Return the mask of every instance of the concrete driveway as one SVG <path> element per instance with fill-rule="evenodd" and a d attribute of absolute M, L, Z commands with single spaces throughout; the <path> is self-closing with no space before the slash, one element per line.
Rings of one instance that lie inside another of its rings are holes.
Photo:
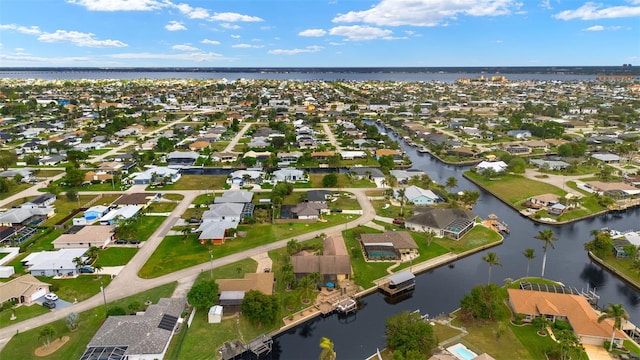
<path fill-rule="evenodd" d="M 56 305 L 56 307 L 50 310 L 54 311 L 66 308 L 71 306 L 75 304 L 64 300 L 59 298 L 59 299 L 54 301 Z M 35 302 L 42 306 L 43 302 L 46 300 L 43 296 L 35 300 Z"/>
<path fill-rule="evenodd" d="M 587 355 L 590 360 L 613 360 L 613 357 L 609 354 L 607 350 L 602 347 L 593 345 L 583 345 L 584 348 Z"/>

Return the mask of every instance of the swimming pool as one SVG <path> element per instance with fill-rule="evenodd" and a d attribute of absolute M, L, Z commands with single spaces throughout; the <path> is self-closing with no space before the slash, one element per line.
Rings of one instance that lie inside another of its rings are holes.
<path fill-rule="evenodd" d="M 477 354 L 476 354 L 470 350 L 464 345 L 460 343 L 458 343 L 454 345 L 447 348 L 448 353 L 449 352 L 455 357 L 460 360 L 471 360 L 477 357 Z"/>
<path fill-rule="evenodd" d="M 371 260 L 382 259 L 395 258 L 397 257 L 396 253 L 392 251 L 380 250 L 370 250 L 372 251 L 367 251 L 367 258 Z"/>

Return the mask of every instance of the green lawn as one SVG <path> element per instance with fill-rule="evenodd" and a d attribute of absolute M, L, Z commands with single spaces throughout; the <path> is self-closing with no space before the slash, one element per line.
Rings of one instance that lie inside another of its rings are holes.
<path fill-rule="evenodd" d="M 17 322 L 21 321 L 44 314 L 51 311 L 43 306 L 38 304 L 34 304 L 30 306 L 21 306 L 14 308 L 14 311 L 16 316 L 16 320 L 10 320 L 12 312 L 6 309 L 0 312 L 0 328 L 12 325 Z"/>
<path fill-rule="evenodd" d="M 96 195 L 79 195 L 77 201 L 69 200 L 65 195 L 58 197 L 54 203 L 55 209 L 55 215 L 49 219 L 42 223 L 42 226 L 52 226 L 56 224 L 67 216 L 71 213 L 79 208 L 88 202 L 96 197 Z M 79 214 L 79 216 L 83 214 Z"/>
<path fill-rule="evenodd" d="M 102 276 L 94 274 L 88 274 L 86 275 L 82 275 L 72 279 L 54 279 L 50 277 L 36 277 L 40 280 L 46 283 L 53 285 L 51 289 L 54 292 L 62 299 L 69 302 L 82 301 L 87 299 L 100 292 L 100 280 L 106 287 L 111 281 L 110 276 L 106 275 Z"/>
<path fill-rule="evenodd" d="M 29 188 L 34 185 L 30 184 L 21 183 L 19 184 L 14 184 L 10 186 L 9 192 L 1 193 L 0 194 L 0 200 L 3 200 L 9 197 L 19 193 Z"/>
<path fill-rule="evenodd" d="M 334 187 L 339 188 L 373 188 L 377 186 L 371 181 L 367 180 L 360 180 L 347 176 L 347 174 L 337 174 L 338 184 Z M 324 188 L 322 181 L 323 177 L 328 174 L 309 174 L 310 183 L 310 187 L 317 188 Z"/>
<path fill-rule="evenodd" d="M 149 186 L 148 189 L 159 190 L 222 190 L 224 186 L 227 176 L 225 175 L 182 175 L 176 183 L 166 185 L 163 187 L 159 187 Z"/>
<path fill-rule="evenodd" d="M 446 238 L 438 238 L 434 239 L 434 243 L 437 243 L 457 254 L 480 247 L 481 246 L 499 241 L 501 239 L 501 235 L 496 232 L 481 225 L 477 225 L 468 233 L 459 240 L 453 240 Z"/>
<path fill-rule="evenodd" d="M 180 201 L 184 199 L 184 195 L 180 194 L 168 193 L 169 194 L 164 194 L 161 196 L 165 199 L 173 201 Z"/>
<path fill-rule="evenodd" d="M 361 249 L 361 246 L 358 240 L 360 234 L 365 233 L 379 233 L 379 231 L 368 227 L 360 227 L 356 228 L 350 229 L 342 232 L 346 247 L 351 257 L 351 263 L 353 271 L 352 281 L 366 289 L 374 285 L 373 281 L 384 276 L 388 275 L 387 268 L 394 264 L 394 262 L 379 261 L 375 262 L 367 262 Z"/>
<path fill-rule="evenodd" d="M 640 271 L 632 267 L 633 262 L 629 259 L 621 258 L 617 258 L 611 254 L 606 254 L 608 255 L 600 259 L 614 268 L 619 272 L 625 275 L 630 279 L 638 286 L 640 285 Z"/>
<path fill-rule="evenodd" d="M 166 220 L 166 216 L 141 216 L 136 218 L 132 233 L 121 233 L 116 230 L 116 232 L 120 238 L 129 239 L 135 239 L 143 241 L 146 241 L 157 228 Z"/>
<path fill-rule="evenodd" d="M 63 318 L 50 324 L 55 328 L 56 337 L 69 336 L 70 340 L 54 353 L 48 356 L 38 358 L 44 360 L 58 360 L 79 359 L 86 349 L 86 346 L 99 328 L 104 318 L 105 314 L 103 305 L 81 313 L 80 314 L 79 330 L 74 332 L 69 331 Z M 39 336 L 41 326 L 18 334 L 12 337 L 0 353 L 0 359 L 35 359 L 34 350 L 43 344 Z M 126 309 L 129 304 L 135 301 L 141 303 L 148 301 L 155 303 L 161 298 L 167 297 L 171 296 L 177 284 L 174 282 L 119 300 L 109 303 L 109 306 L 119 306 Z"/>
<path fill-rule="evenodd" d="M 542 182 L 529 179 L 522 176 L 506 174 L 490 180 L 476 173 L 467 170 L 464 174 L 479 184 L 493 193 L 498 197 L 515 206 L 524 200 L 528 199 L 533 196 L 550 193 L 562 196 L 566 195 L 566 191 L 552 185 Z"/>
<path fill-rule="evenodd" d="M 199 234 L 193 234 L 186 237 L 180 235 L 166 236 L 139 272 L 139 277 L 150 278 L 161 276 L 175 271 L 206 262 L 210 260 L 209 251 L 210 246 L 200 244 L 197 238 Z M 245 225 L 239 225 L 238 230 L 247 232 L 246 237 L 239 237 L 226 241 L 224 245 L 213 247 L 214 258 L 218 258 L 290 237 L 294 237 L 306 233 L 344 223 L 351 219 L 346 215 L 335 214 L 326 216 L 327 222 L 321 222 L 306 224 L 272 224 L 268 223 Z"/>
<path fill-rule="evenodd" d="M 100 251 L 95 266 L 99 265 L 103 267 L 110 266 L 119 266 L 126 265 L 136 253 L 137 253 L 138 249 L 134 247 L 110 247 Z"/>
<path fill-rule="evenodd" d="M 177 207 L 178 203 L 170 202 L 154 202 L 148 206 L 146 210 L 150 213 L 167 213 L 171 212 Z"/>

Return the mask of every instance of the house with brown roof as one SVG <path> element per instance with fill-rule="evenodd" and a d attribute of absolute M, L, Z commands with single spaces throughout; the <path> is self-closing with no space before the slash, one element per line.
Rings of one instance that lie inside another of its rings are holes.
<path fill-rule="evenodd" d="M 118 207 L 122 206 L 131 205 L 136 205 L 144 207 L 148 206 L 152 202 L 158 197 L 158 193 L 134 193 L 130 194 L 124 194 L 111 204 Z"/>
<path fill-rule="evenodd" d="M 29 306 L 33 304 L 35 300 L 49 293 L 49 288 L 50 284 L 45 283 L 39 280 L 30 274 L 26 274 L 5 283 L 0 283 L 0 304 L 9 301 L 14 301 L 18 304 L 23 304 Z"/>
<path fill-rule="evenodd" d="M 243 279 L 217 279 L 216 282 L 218 285 L 220 292 L 227 291 L 240 291 L 247 292 L 253 290 L 259 291 L 264 294 L 269 295 L 273 295 L 274 279 L 274 272 L 268 272 L 266 273 L 262 272 L 260 273 L 245 273 Z"/>
<path fill-rule="evenodd" d="M 331 236 L 324 239 L 323 244 L 324 246 L 323 255 L 317 255 L 304 252 L 291 256 L 291 262 L 296 279 L 300 279 L 305 276 L 312 273 L 317 273 L 321 274 L 323 283 L 332 282 L 336 283 L 349 278 L 352 273 L 350 261 L 350 257 L 347 252 L 342 236 Z"/>
<path fill-rule="evenodd" d="M 418 247 L 416 243 L 408 232 L 404 231 L 387 231 L 383 233 L 365 234 L 361 234 L 360 242 L 364 250 L 366 255 L 369 260 L 379 260 L 384 259 L 401 260 L 405 261 L 419 256 Z"/>
<path fill-rule="evenodd" d="M 115 234 L 115 230 L 114 226 L 108 225 L 89 225 L 81 228 L 76 231 L 63 234 L 53 241 L 53 245 L 55 249 L 74 248 L 88 248 L 94 246 L 102 248 L 106 247 L 112 240 Z M 75 227 L 70 228 L 74 229 Z"/>
<path fill-rule="evenodd" d="M 376 150 L 375 151 L 375 155 L 377 160 L 384 156 L 389 156 L 393 157 L 394 162 L 401 162 L 403 161 L 403 157 L 399 150 L 391 149 L 378 149 Z"/>
<path fill-rule="evenodd" d="M 200 141 L 196 141 L 190 144 L 189 145 L 189 149 L 192 151 L 201 151 L 206 148 L 210 147 L 210 143 L 211 142 L 202 140 Z"/>
<path fill-rule="evenodd" d="M 611 339 L 613 328 L 613 322 L 610 318 L 598 323 L 599 315 L 583 296 L 579 295 L 518 289 L 508 289 L 509 305 L 515 313 L 525 315 L 524 321 L 529 322 L 540 316 L 545 316 L 549 321 L 561 320 L 569 323 L 582 344 L 603 346 L 604 342 Z M 620 344 L 627 338 L 626 334 L 620 330 L 616 330 L 614 342 Z"/>

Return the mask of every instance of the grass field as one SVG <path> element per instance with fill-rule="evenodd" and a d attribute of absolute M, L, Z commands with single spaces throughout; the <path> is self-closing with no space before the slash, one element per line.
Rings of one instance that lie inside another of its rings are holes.
<path fill-rule="evenodd" d="M 494 179 L 489 180 L 482 176 L 467 170 L 464 174 L 492 192 L 498 197 L 515 206 L 524 200 L 534 196 L 550 193 L 562 196 L 566 195 L 566 191 L 552 185 L 546 183 L 525 178 L 525 177 L 514 175 L 501 175 Z"/>
<path fill-rule="evenodd" d="M 468 233 L 459 240 L 453 240 L 445 238 L 435 238 L 433 243 L 437 243 L 453 252 L 457 254 L 480 247 L 481 246 L 499 241 L 501 239 L 501 235 L 494 231 L 483 226 L 479 225 L 475 227 Z"/>
<path fill-rule="evenodd" d="M 159 190 L 222 190 L 224 186 L 227 176 L 225 175 L 182 175 L 176 183 L 166 185 L 162 187 L 150 186 L 146 189 L 158 191 Z"/>
<path fill-rule="evenodd" d="M 150 213 L 168 213 L 172 211 L 177 207 L 178 203 L 170 202 L 154 202 L 148 206 L 146 210 Z"/>
<path fill-rule="evenodd" d="M 351 178 L 345 174 L 337 174 L 338 182 L 335 188 L 375 188 L 376 186 L 372 181 L 366 180 L 360 180 L 353 178 Z M 323 177 L 327 174 L 309 174 L 310 183 L 310 187 L 317 188 L 323 188 L 324 186 L 322 182 Z"/>
<path fill-rule="evenodd" d="M 175 271 L 210 261 L 209 251 L 211 246 L 201 245 L 197 239 L 198 234 L 193 234 L 186 237 L 180 235 L 166 236 L 139 272 L 139 276 L 143 278 L 151 278 L 161 276 Z M 226 241 L 224 245 L 213 247 L 213 254 L 215 259 L 279 240 L 296 236 L 347 222 L 351 219 L 347 215 L 335 214 L 326 217 L 328 221 L 308 224 L 274 224 L 266 223 L 260 224 L 242 225 L 238 226 L 238 231 L 246 231 L 247 235 L 243 238 L 239 237 Z"/>
<path fill-rule="evenodd" d="M 9 197 L 19 193 L 29 188 L 34 185 L 30 184 L 21 183 L 19 184 L 15 184 L 10 187 L 9 192 L 4 193 L 0 193 L 0 200 L 3 200 Z"/>
<path fill-rule="evenodd" d="M 38 277 L 39 280 L 54 285 L 53 289 L 58 289 L 54 291 L 61 299 L 69 302 L 82 301 L 87 299 L 100 292 L 101 280 L 105 287 L 111 282 L 110 276 L 102 276 L 94 274 L 85 274 L 72 279 L 54 279 L 50 277 Z"/>
<path fill-rule="evenodd" d="M 134 247 L 110 247 L 100 251 L 95 266 L 99 265 L 103 267 L 110 266 L 119 266 L 126 265 L 136 253 L 137 253 L 138 249 Z"/>
<path fill-rule="evenodd" d="M 38 304 L 34 304 L 30 306 L 21 306 L 14 308 L 14 311 L 16 316 L 16 320 L 10 320 L 12 312 L 6 309 L 0 312 L 0 328 L 12 325 L 18 321 L 23 321 L 27 319 L 32 318 L 52 311 Z"/>
<path fill-rule="evenodd" d="M 86 346 L 97 331 L 105 317 L 104 307 L 102 305 L 90 310 L 80 313 L 79 329 L 73 332 L 68 329 L 64 319 L 57 320 L 51 324 L 55 330 L 55 337 L 69 336 L 70 340 L 54 353 L 48 356 L 37 358 L 44 360 L 58 360 L 79 359 L 86 349 Z M 36 358 L 34 353 L 35 349 L 43 344 L 42 339 L 39 338 L 39 333 L 42 327 L 38 327 L 18 334 L 13 336 L 0 353 L 0 359 L 31 359 Z M 119 306 L 126 309 L 129 304 L 135 301 L 141 303 L 148 301 L 155 303 L 161 298 L 170 297 L 177 283 L 170 283 L 126 298 L 109 303 L 108 307 Z"/>

